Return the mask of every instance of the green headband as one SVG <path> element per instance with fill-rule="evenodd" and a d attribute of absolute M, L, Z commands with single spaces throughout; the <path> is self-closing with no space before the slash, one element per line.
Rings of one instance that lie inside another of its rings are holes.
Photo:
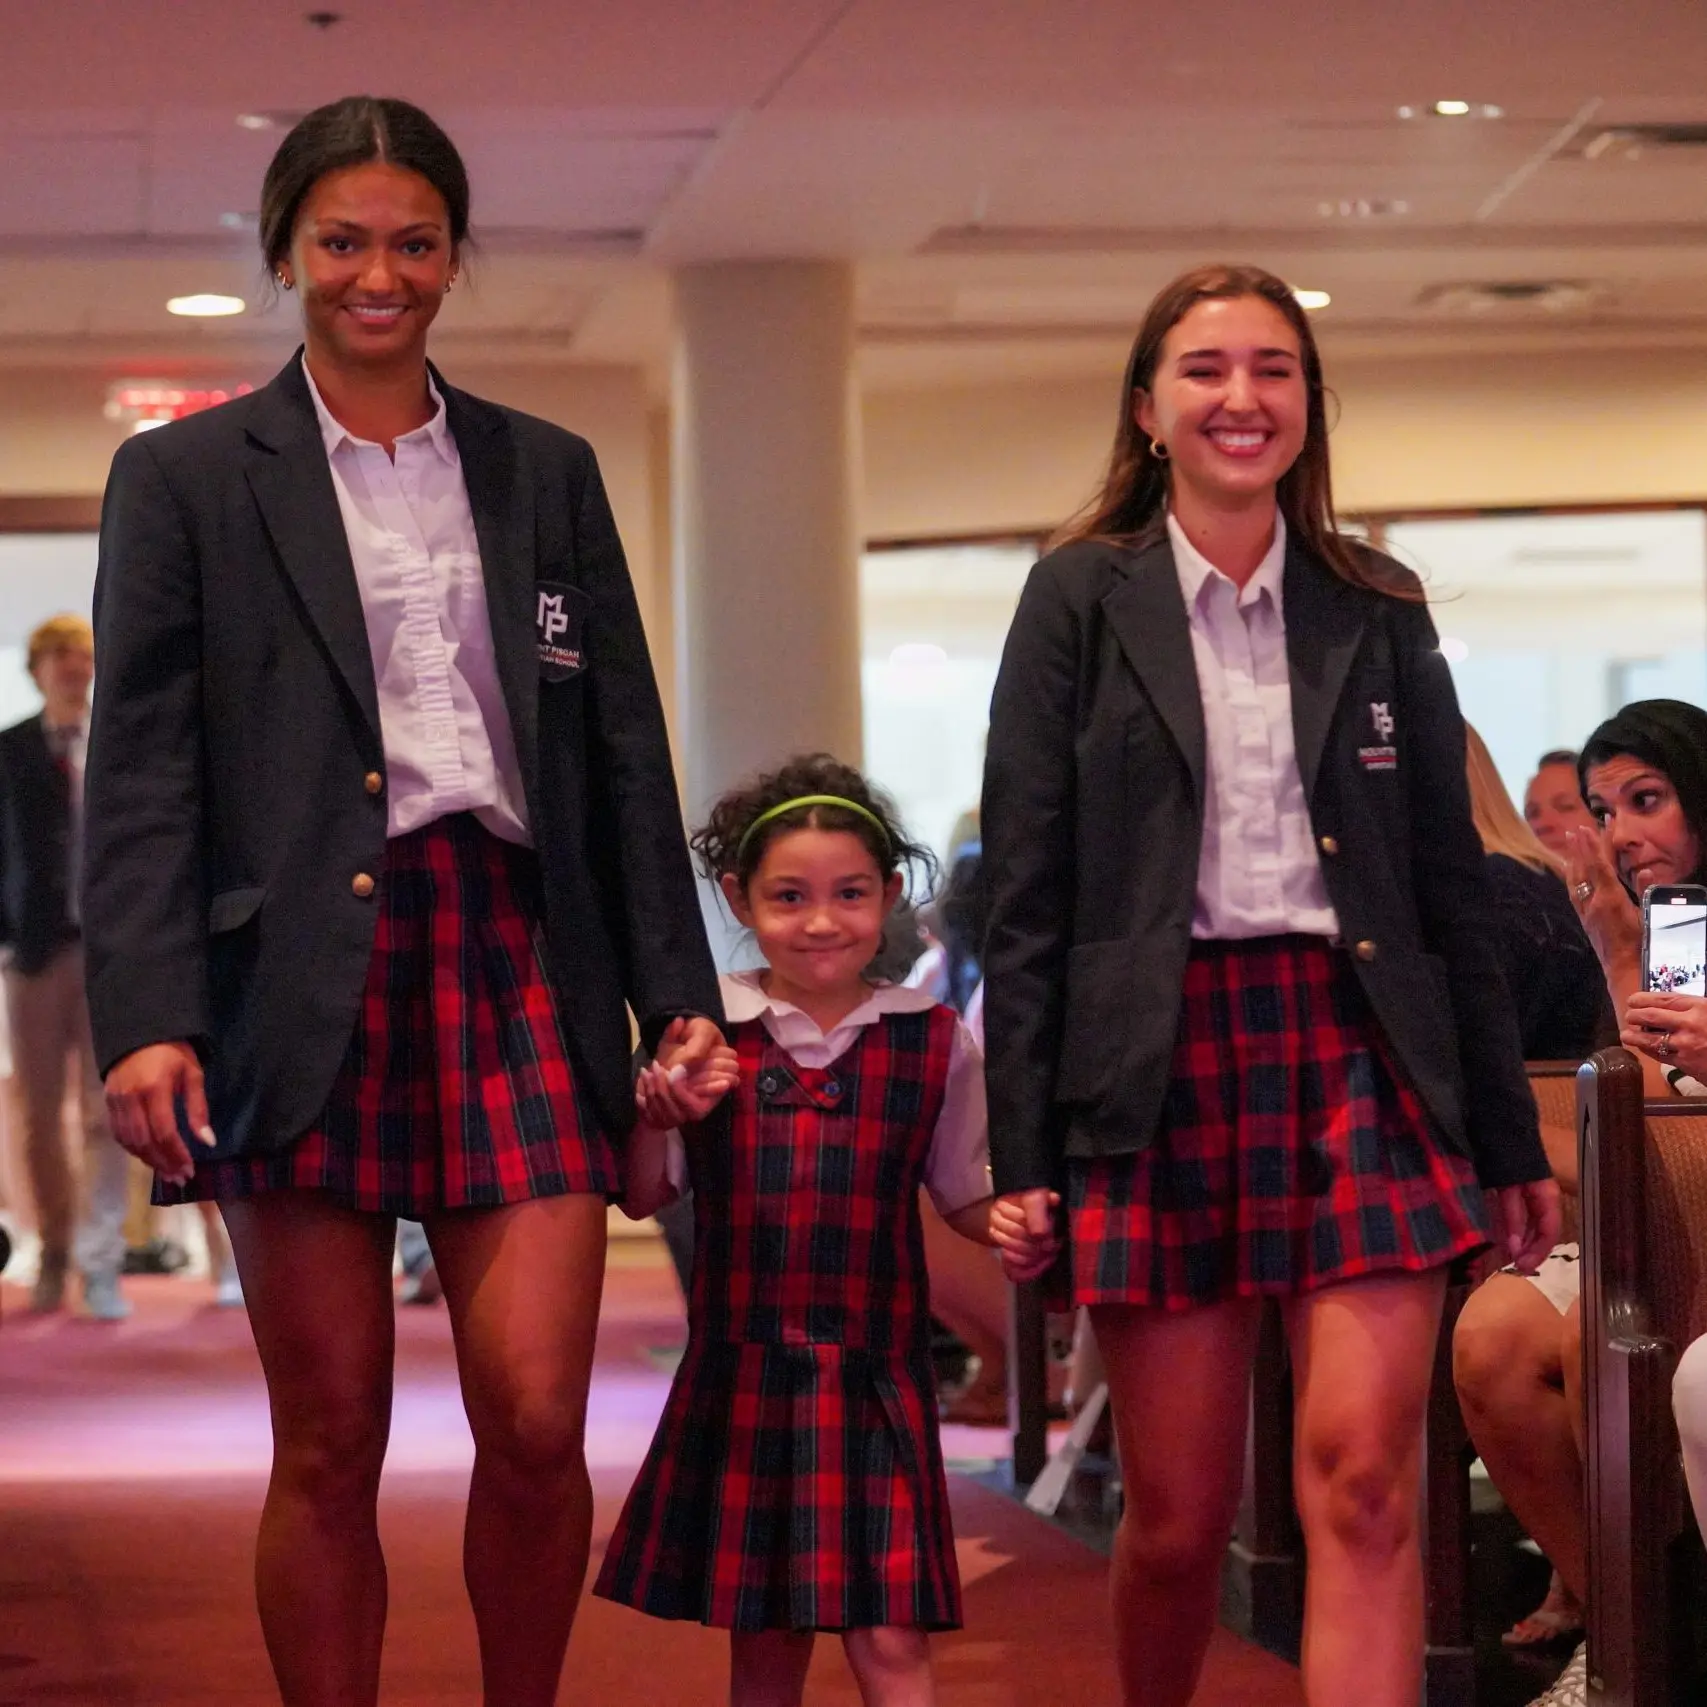
<path fill-rule="evenodd" d="M 881 835 L 886 850 L 892 852 L 893 846 L 888 828 L 874 812 L 856 802 L 840 796 L 819 794 L 797 797 L 783 802 L 765 811 L 749 825 L 736 847 L 735 861 L 738 866 L 754 834 L 768 823 L 787 813 L 802 807 L 819 806 L 831 806 L 853 813 L 867 820 Z"/>

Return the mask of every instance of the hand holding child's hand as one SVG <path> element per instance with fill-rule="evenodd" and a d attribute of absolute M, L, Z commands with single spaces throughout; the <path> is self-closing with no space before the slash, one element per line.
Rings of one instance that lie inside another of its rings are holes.
<path fill-rule="evenodd" d="M 1053 1212 L 1061 1202 L 1056 1192 L 1040 1189 L 998 1197 L 990 1209 L 990 1236 L 999 1252 L 1005 1274 L 1011 1283 L 1019 1284 L 1040 1278 L 1055 1261 L 1061 1245 L 1053 1226 Z"/>
<path fill-rule="evenodd" d="M 708 1020 L 674 1020 L 666 1031 L 654 1062 L 641 1071 L 636 1083 L 637 1114 L 642 1122 L 665 1130 L 703 1119 L 739 1081 L 738 1057 Z"/>

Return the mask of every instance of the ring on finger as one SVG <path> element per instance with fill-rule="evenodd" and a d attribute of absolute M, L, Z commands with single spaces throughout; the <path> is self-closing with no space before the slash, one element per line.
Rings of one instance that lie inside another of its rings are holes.
<path fill-rule="evenodd" d="M 1594 895 L 1594 887 L 1592 883 L 1585 881 L 1581 881 L 1576 884 L 1574 888 L 1575 897 L 1581 901 L 1588 901 Z"/>
<path fill-rule="evenodd" d="M 1671 1051 L 1671 1032 L 1662 1033 L 1655 1052 L 1663 1058 L 1669 1058 Z"/>

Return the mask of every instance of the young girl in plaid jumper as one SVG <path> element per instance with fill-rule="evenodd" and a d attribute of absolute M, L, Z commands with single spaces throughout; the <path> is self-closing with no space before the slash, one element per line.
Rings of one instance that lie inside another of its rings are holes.
<path fill-rule="evenodd" d="M 1054 1246 L 1027 1236 L 1019 1210 L 997 1210 L 990 1194 L 982 1060 L 954 1011 L 920 992 L 867 978 L 908 869 L 929 864 L 926 852 L 906 840 L 889 804 L 851 768 L 817 756 L 796 761 L 721 800 L 694 842 L 705 868 L 754 937 L 767 965 L 722 983 L 740 1084 L 713 1116 L 691 1125 L 667 1074 L 645 1069 L 636 1088 L 641 1123 L 629 1159 L 629 1210 L 664 1201 L 671 1129 L 682 1127 L 697 1216 L 689 1343 L 651 1450 L 611 1540 L 595 1592 L 664 1618 L 692 1619 L 731 1630 L 732 1702 L 741 1707 L 786 1707 L 800 1701 L 816 1631 L 839 1631 L 865 1703 L 912 1707 L 932 1701 L 927 1632 L 959 1627 L 961 1608 L 929 1350 L 928 1294 L 918 1201 L 921 1186 L 964 1237 L 997 1245 L 1016 1277 L 1042 1270 Z"/>

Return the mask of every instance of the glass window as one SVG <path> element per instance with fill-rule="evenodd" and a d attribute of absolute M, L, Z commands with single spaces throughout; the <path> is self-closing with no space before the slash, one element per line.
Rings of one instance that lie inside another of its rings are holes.
<path fill-rule="evenodd" d="M 910 832 L 946 858 L 956 822 L 978 803 L 990 698 L 1003 644 L 1024 581 L 1039 552 L 1035 540 L 1006 543 L 910 547 L 867 552 L 861 566 L 863 730 L 867 773 L 894 797 Z"/>
<path fill-rule="evenodd" d="M 1464 713 L 1482 734 L 1515 800 L 1519 801 L 1539 755 L 1551 747 L 1577 748 L 1600 721 L 1633 698 L 1672 697 L 1707 706 L 1707 514 L 1692 510 L 1509 516 L 1395 522 L 1384 529 L 1387 549 L 1422 572 Z"/>
<path fill-rule="evenodd" d="M 40 697 L 26 669 L 27 641 L 34 628 L 51 616 L 68 612 L 88 616 L 91 612 L 98 539 L 94 533 L 0 533 L 0 728 L 22 720 L 40 710 Z"/>

